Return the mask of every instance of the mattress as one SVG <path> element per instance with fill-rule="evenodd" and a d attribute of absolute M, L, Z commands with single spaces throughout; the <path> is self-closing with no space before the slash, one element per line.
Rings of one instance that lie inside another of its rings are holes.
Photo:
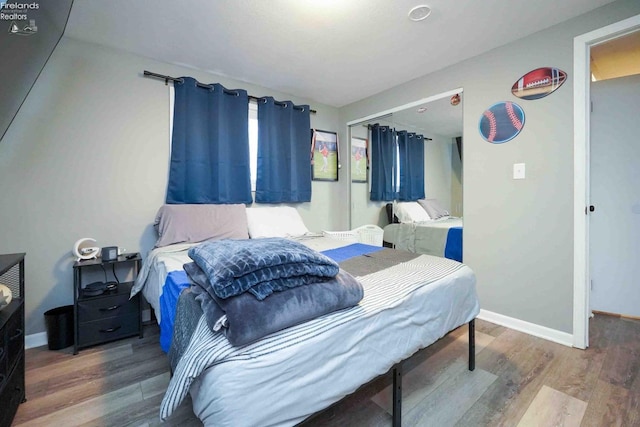
<path fill-rule="evenodd" d="M 196 244 L 175 244 L 164 247 L 153 249 L 144 261 L 141 270 L 134 283 L 131 293 L 132 296 L 142 291 L 143 295 L 154 311 L 158 324 L 160 324 L 162 316 L 160 306 L 160 298 L 162 290 L 169 272 L 183 270 L 183 264 L 191 261 L 187 254 L 188 249 Z"/>

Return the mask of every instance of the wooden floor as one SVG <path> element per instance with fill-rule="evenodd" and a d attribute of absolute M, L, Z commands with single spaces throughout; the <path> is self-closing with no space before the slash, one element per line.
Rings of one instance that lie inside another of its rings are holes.
<path fill-rule="evenodd" d="M 403 426 L 640 426 L 640 321 L 597 315 L 590 323 L 590 347 L 585 351 L 570 348 L 482 321 L 476 321 L 476 371 L 467 371 L 467 327 L 462 327 L 406 361 L 403 384 Z M 71 355 L 71 348 L 60 351 L 49 351 L 44 347 L 27 350 L 26 357 L 27 402 L 21 405 L 14 421 L 14 426 L 84 425 L 89 426 L 160 426 L 158 415 L 160 402 L 169 380 L 167 359 L 159 348 L 157 326 L 146 327 L 144 339 L 133 338 L 83 350 L 76 356 Z M 355 393 L 303 423 L 300 427 L 331 426 L 390 426 L 391 378 L 388 374 L 364 386 Z M 164 426 L 197 426 L 201 424 L 194 416 L 187 400 Z"/>

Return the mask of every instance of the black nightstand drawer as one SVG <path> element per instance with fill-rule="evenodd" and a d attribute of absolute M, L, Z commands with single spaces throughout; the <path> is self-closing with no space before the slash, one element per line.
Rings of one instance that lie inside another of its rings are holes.
<path fill-rule="evenodd" d="M 8 368 L 6 347 L 0 346 L 0 390 L 2 390 L 3 385 L 8 379 L 9 372 Z M 5 331 L 0 331 L 1 333 Z"/>
<path fill-rule="evenodd" d="M 120 294 L 112 296 L 84 300 L 78 301 L 78 318 L 80 323 L 88 322 L 115 317 L 133 315 L 137 315 L 139 307 L 139 298 L 135 297 L 129 301 L 129 295 L 125 294 Z"/>
<path fill-rule="evenodd" d="M 18 358 L 21 357 L 24 351 L 24 332 L 21 314 L 16 314 L 11 317 L 7 323 L 6 328 L 6 336 L 5 334 L 6 344 L 5 349 L 7 352 L 7 368 L 10 372 L 15 365 Z M 22 302 L 17 310 L 21 312 L 24 308 Z"/>
<path fill-rule="evenodd" d="M 81 324 L 79 330 L 79 345 L 86 346 L 122 338 L 140 333 L 140 325 L 137 310 L 135 313 L 125 316 L 111 317 L 106 319 L 98 320 Z"/>

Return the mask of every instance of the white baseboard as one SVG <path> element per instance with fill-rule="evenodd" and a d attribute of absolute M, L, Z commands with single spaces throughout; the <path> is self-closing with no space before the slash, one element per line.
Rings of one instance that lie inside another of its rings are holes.
<path fill-rule="evenodd" d="M 541 338 L 567 346 L 572 347 L 573 345 L 573 335 L 560 331 L 521 320 L 481 309 L 478 318 L 496 324 Z"/>
<path fill-rule="evenodd" d="M 25 336 L 25 348 L 28 349 L 45 345 L 48 345 L 47 332 L 40 332 L 42 333 L 37 333 Z"/>

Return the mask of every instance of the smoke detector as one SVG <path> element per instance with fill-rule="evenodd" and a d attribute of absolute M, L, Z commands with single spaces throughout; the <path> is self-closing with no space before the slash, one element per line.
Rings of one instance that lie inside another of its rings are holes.
<path fill-rule="evenodd" d="M 409 11 L 408 16 L 410 20 L 415 21 L 420 21 L 425 19 L 429 16 L 431 12 L 431 8 L 426 5 L 419 5 L 414 7 Z"/>

